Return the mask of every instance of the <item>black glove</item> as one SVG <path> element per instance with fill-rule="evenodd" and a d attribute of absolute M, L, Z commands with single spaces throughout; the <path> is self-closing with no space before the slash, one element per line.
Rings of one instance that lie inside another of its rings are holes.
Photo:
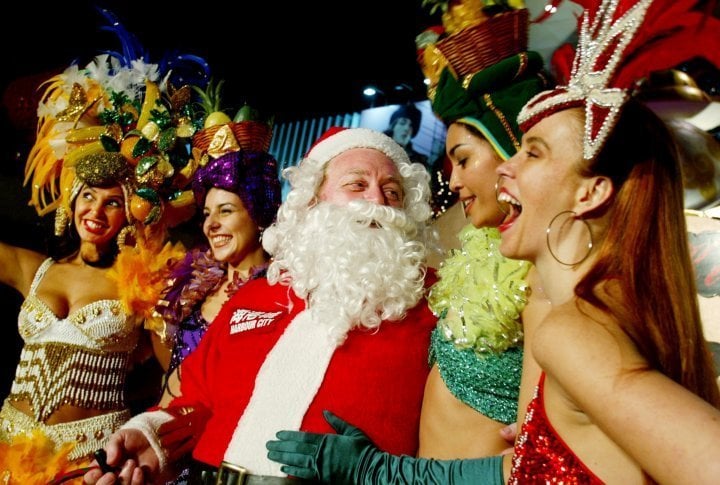
<path fill-rule="evenodd" d="M 397 456 L 379 450 L 363 432 L 328 411 L 324 411 L 325 420 L 340 434 L 324 434 L 290 431 L 281 431 L 276 434 L 279 441 L 267 441 L 268 458 L 285 465 L 280 469 L 289 475 L 307 479 L 318 479 L 326 483 L 339 484 L 365 484 L 369 485 L 390 484 L 473 484 L 504 485 L 501 456 L 477 459 L 457 460 L 437 460 L 416 458 L 405 455 Z"/>

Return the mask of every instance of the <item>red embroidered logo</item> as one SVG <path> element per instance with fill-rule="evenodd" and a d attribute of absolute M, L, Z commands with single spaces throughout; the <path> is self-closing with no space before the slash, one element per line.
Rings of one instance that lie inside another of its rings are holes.
<path fill-rule="evenodd" d="M 237 309 L 233 314 L 230 321 L 230 335 L 268 326 L 283 312 L 267 312 L 255 311 L 244 309 Z"/>

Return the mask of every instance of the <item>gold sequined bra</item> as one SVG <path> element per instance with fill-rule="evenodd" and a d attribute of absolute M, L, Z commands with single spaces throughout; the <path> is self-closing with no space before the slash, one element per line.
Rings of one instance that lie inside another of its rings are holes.
<path fill-rule="evenodd" d="M 130 355 L 137 344 L 140 329 L 134 324 L 133 316 L 125 314 L 119 300 L 98 300 L 72 312 L 65 318 L 58 318 L 43 301 L 37 298 L 36 290 L 47 270 L 53 263 L 52 259 L 46 259 L 37 271 L 28 294 L 21 307 L 18 319 L 20 335 L 25 342 L 8 399 L 12 401 L 26 400 L 31 403 L 35 419 L 43 423 L 62 405 L 66 404 L 86 408 L 113 410 L 123 409 L 125 405 L 123 390 L 129 366 Z"/>

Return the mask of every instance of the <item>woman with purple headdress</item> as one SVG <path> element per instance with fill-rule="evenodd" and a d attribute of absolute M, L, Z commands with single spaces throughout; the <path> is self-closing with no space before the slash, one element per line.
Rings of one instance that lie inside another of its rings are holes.
<path fill-rule="evenodd" d="M 207 109 L 206 127 L 193 138 L 193 151 L 199 166 L 192 179 L 192 188 L 197 205 L 202 209 L 202 231 L 207 240 L 191 250 L 172 270 L 168 285 L 156 309 L 168 327 L 175 331 L 169 367 L 166 374 L 165 389 L 160 404 L 165 404 L 178 394 L 182 376 L 180 364 L 196 347 L 225 302 L 246 282 L 266 274 L 269 257 L 261 245 L 262 231 L 273 222 L 281 200 L 277 162 L 267 151 L 272 133 L 271 123 L 255 120 L 221 123 L 226 119 Z M 178 478 L 173 483 L 184 483 L 186 473 L 179 464 Z M 191 450 L 194 442 L 190 439 L 180 448 L 180 454 Z M 182 433 L 184 439 L 192 438 L 192 433 Z"/>
<path fill-rule="evenodd" d="M 215 134 L 201 157 L 200 166 L 194 176 L 192 187 L 198 206 L 202 208 L 202 230 L 207 242 L 192 250 L 174 269 L 169 284 L 157 309 L 167 324 L 175 326 L 176 330 L 164 399 L 170 399 L 179 382 L 178 366 L 186 356 L 193 351 L 224 302 L 245 282 L 264 274 L 269 259 L 260 242 L 262 232 L 273 220 L 280 203 L 280 188 L 276 160 L 264 150 L 272 133 L 268 126 L 263 140 L 247 140 L 241 127 L 247 123 L 258 125 L 263 123 L 254 121 L 244 121 L 205 128 Z M 208 133 L 199 133 L 194 146 L 203 150 L 202 144 Z"/>

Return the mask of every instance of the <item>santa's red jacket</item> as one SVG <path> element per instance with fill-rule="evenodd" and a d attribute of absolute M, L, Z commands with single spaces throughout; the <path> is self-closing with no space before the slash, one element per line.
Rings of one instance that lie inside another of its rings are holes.
<path fill-rule="evenodd" d="M 327 409 L 366 432 L 379 448 L 394 454 L 415 455 L 418 441 L 418 424 L 424 386 L 429 369 L 427 358 L 430 334 L 436 322 L 424 299 L 400 321 L 386 321 L 376 330 L 354 329 L 348 333 L 347 340 L 332 353 L 327 366 L 322 365 L 318 375 L 324 373 L 314 398 L 300 409 L 301 430 L 315 432 L 334 432 L 321 415 Z M 266 461 L 264 444 L 268 435 L 272 438 L 279 429 L 271 429 L 249 436 L 232 437 L 255 390 L 257 376 L 266 358 L 287 328 L 305 308 L 305 302 L 297 297 L 289 287 L 280 284 L 270 285 L 264 277 L 248 283 L 226 303 L 197 348 L 181 365 L 181 396 L 172 401 L 171 406 L 201 405 L 212 411 L 193 453 L 195 459 L 217 467 L 221 464 L 231 440 L 247 443 L 257 439 L 258 459 Z M 296 386 L 295 396 L 286 395 L 294 386 L 280 383 L 274 387 L 275 376 L 264 371 L 263 378 L 279 401 L 293 408 L 305 392 L 303 383 Z M 273 420 L 285 409 L 271 401 L 262 401 L 253 404 L 255 414 L 263 415 L 262 405 L 275 410 L 259 420 L 265 426 L 274 427 Z M 290 372 L 294 371 L 293 359 L 302 362 L 307 342 L 300 341 L 293 352 L 286 352 L 288 365 L 283 368 Z M 428 275 L 427 286 L 434 281 L 434 275 Z"/>

